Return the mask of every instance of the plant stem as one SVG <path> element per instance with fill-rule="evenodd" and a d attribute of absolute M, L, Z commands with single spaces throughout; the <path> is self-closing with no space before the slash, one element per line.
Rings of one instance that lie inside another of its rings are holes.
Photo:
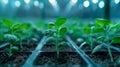
<path fill-rule="evenodd" d="M 113 61 L 114 63 L 112 53 L 110 47 L 110 43 L 107 43 L 108 46 L 107 47 L 109 55 L 112 63 Z"/>
<path fill-rule="evenodd" d="M 90 36 L 89 37 L 91 50 L 92 50 L 93 46 L 93 40 L 92 36 L 94 27 L 91 27 Z"/>
<path fill-rule="evenodd" d="M 12 44 L 10 44 L 9 54 L 9 58 L 11 56 L 12 52 Z"/>
<path fill-rule="evenodd" d="M 24 47 L 22 46 L 22 42 L 21 35 L 19 34 L 17 34 L 20 42 L 20 48 Z"/>
<path fill-rule="evenodd" d="M 112 63 L 113 61 L 114 63 L 112 53 L 110 47 L 111 43 L 109 41 L 109 33 L 107 32 L 110 32 L 109 27 L 105 27 L 104 34 L 105 32 L 104 37 L 105 35 L 105 40 L 107 44 L 107 49 Z"/>
<path fill-rule="evenodd" d="M 58 38 L 59 32 L 57 27 L 56 30 L 56 48 L 57 54 L 57 58 L 59 58 L 59 49 Z"/>
<path fill-rule="evenodd" d="M 91 35 L 90 37 L 90 41 L 91 51 L 93 47 L 93 40 Z"/>

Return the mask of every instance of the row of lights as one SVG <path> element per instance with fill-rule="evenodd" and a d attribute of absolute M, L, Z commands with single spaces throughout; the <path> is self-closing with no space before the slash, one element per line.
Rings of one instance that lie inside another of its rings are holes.
<path fill-rule="evenodd" d="M 42 9 L 44 5 L 42 4 L 44 3 L 40 3 L 40 2 L 36 0 L 33 2 L 34 6 L 38 7 L 39 5 Z M 87 8 L 88 7 L 90 6 L 90 2 L 87 0 L 86 0 L 83 2 L 83 6 Z M 14 2 L 16 3 L 14 3 L 16 7 L 20 7 L 21 6 L 21 2 L 18 0 L 16 1 Z M 49 1 L 53 6 L 53 7 L 57 5 L 57 4 L 56 0 L 49 0 Z M 105 4 L 104 5 L 104 1 L 100 1 L 98 5 L 100 8 L 103 8 Z M 73 5 L 77 3 L 79 1 L 77 0 L 71 0 L 71 5 Z M 9 4 L 8 3 L 9 0 L 3 0 L 1 1 L 5 4 Z M 25 3 L 28 4 L 30 3 L 30 0 L 24 0 Z M 96 4 L 98 3 L 98 0 L 92 0 L 93 3 Z M 120 0 L 114 0 L 115 4 L 118 4 L 120 1 Z"/>
<path fill-rule="evenodd" d="M 98 3 L 98 0 L 93 0 L 91 1 L 95 4 Z M 114 3 L 117 4 L 120 2 L 120 0 L 114 0 Z"/>
<path fill-rule="evenodd" d="M 103 8 L 105 5 L 104 1 L 100 1 L 98 5 L 100 8 Z M 83 7 L 89 7 L 90 4 L 88 0 L 84 1 L 83 5 L 85 6 Z M 114 0 L 115 4 L 116 4 L 120 3 L 120 0 Z M 96 4 L 98 3 L 98 0 L 92 0 L 93 3 Z"/>
<path fill-rule="evenodd" d="M 87 7 L 85 8 L 89 7 L 90 3 L 88 0 L 87 0 L 85 1 L 84 1 L 83 5 L 85 6 L 83 7 Z M 98 5 L 100 7 L 98 8 L 103 8 L 105 5 L 104 1 L 100 1 Z M 93 0 L 91 1 L 95 4 L 98 3 L 98 0 Z"/>
<path fill-rule="evenodd" d="M 39 2 L 39 1 L 36 0 L 33 2 L 34 6 L 42 8 L 44 7 L 44 4 Z M 21 6 L 21 2 L 18 0 L 16 0 L 14 3 L 14 4 L 16 7 L 20 7 Z M 9 0 L 2 0 L 2 3 L 6 4 L 4 5 L 8 4 Z M 30 3 L 30 0 L 24 0 L 25 3 L 28 4 Z"/>

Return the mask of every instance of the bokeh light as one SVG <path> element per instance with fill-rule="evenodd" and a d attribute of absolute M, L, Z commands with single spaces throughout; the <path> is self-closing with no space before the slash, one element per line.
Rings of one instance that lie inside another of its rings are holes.
<path fill-rule="evenodd" d="M 20 1 L 15 1 L 15 5 L 16 7 L 20 7 L 21 5 Z"/>
<path fill-rule="evenodd" d="M 114 1 L 117 5 L 120 1 L 120 0 L 114 0 Z"/>
<path fill-rule="evenodd" d="M 88 0 L 86 0 L 85 2 L 84 0 L 83 6 L 87 8 L 87 6 L 88 8 L 90 4 Z"/>
<path fill-rule="evenodd" d="M 39 2 L 40 1 L 35 0 L 37 1 L 34 1 L 33 5 L 34 3 L 34 6 L 38 7 L 40 5 Z"/>
<path fill-rule="evenodd" d="M 105 4 L 104 1 L 100 1 L 102 2 L 99 2 L 99 7 L 102 8 L 106 5 Z"/>
<path fill-rule="evenodd" d="M 95 4 L 98 3 L 98 0 L 93 0 L 91 1 Z"/>
<path fill-rule="evenodd" d="M 1 1 L 5 4 L 8 4 L 8 0 L 3 0 Z"/>
<path fill-rule="evenodd" d="M 28 4 L 30 3 L 30 0 L 24 0 L 25 3 Z"/>

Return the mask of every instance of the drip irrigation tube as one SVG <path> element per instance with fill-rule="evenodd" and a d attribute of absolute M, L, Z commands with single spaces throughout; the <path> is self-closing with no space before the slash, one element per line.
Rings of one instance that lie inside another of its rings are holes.
<path fill-rule="evenodd" d="M 69 36 L 66 36 L 66 39 L 76 51 L 83 59 L 88 65 L 88 67 L 101 67 L 99 66 L 87 55 L 86 55 L 84 51 L 83 51 L 79 48 L 78 47 L 70 38 Z"/>
<path fill-rule="evenodd" d="M 45 40 L 46 42 L 47 36 L 44 36 L 41 40 L 37 47 L 36 48 L 29 57 L 25 63 L 22 67 L 33 67 L 33 64 L 36 58 L 41 52 L 41 49 L 43 46 L 45 42 L 46 44 Z"/>

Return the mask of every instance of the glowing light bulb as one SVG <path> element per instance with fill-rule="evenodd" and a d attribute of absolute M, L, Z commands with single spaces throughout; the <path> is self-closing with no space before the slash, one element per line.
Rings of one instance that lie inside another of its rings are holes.
<path fill-rule="evenodd" d="M 49 0 L 49 2 L 53 4 L 57 2 L 54 0 Z"/>
<path fill-rule="evenodd" d="M 120 0 L 114 0 L 114 1 L 117 5 L 120 1 Z"/>
<path fill-rule="evenodd" d="M 102 8 L 105 6 L 104 2 L 102 1 L 99 3 L 99 7 Z"/>
<path fill-rule="evenodd" d="M 30 3 L 30 0 L 24 0 L 25 3 L 28 4 Z"/>
<path fill-rule="evenodd" d="M 95 4 L 98 3 L 98 0 L 93 0 L 91 1 Z"/>
<path fill-rule="evenodd" d="M 34 6 L 38 7 L 39 5 L 39 1 L 34 1 Z"/>
<path fill-rule="evenodd" d="M 15 5 L 16 7 L 20 7 L 21 5 L 20 1 L 15 1 Z"/>
<path fill-rule="evenodd" d="M 77 0 L 71 0 L 72 3 L 75 4 L 79 1 Z"/>
<path fill-rule="evenodd" d="M 5 4 L 8 4 L 8 0 L 3 0 L 1 1 Z"/>
<path fill-rule="evenodd" d="M 88 8 L 90 4 L 89 1 L 84 1 L 83 6 L 87 8 L 87 6 Z"/>

